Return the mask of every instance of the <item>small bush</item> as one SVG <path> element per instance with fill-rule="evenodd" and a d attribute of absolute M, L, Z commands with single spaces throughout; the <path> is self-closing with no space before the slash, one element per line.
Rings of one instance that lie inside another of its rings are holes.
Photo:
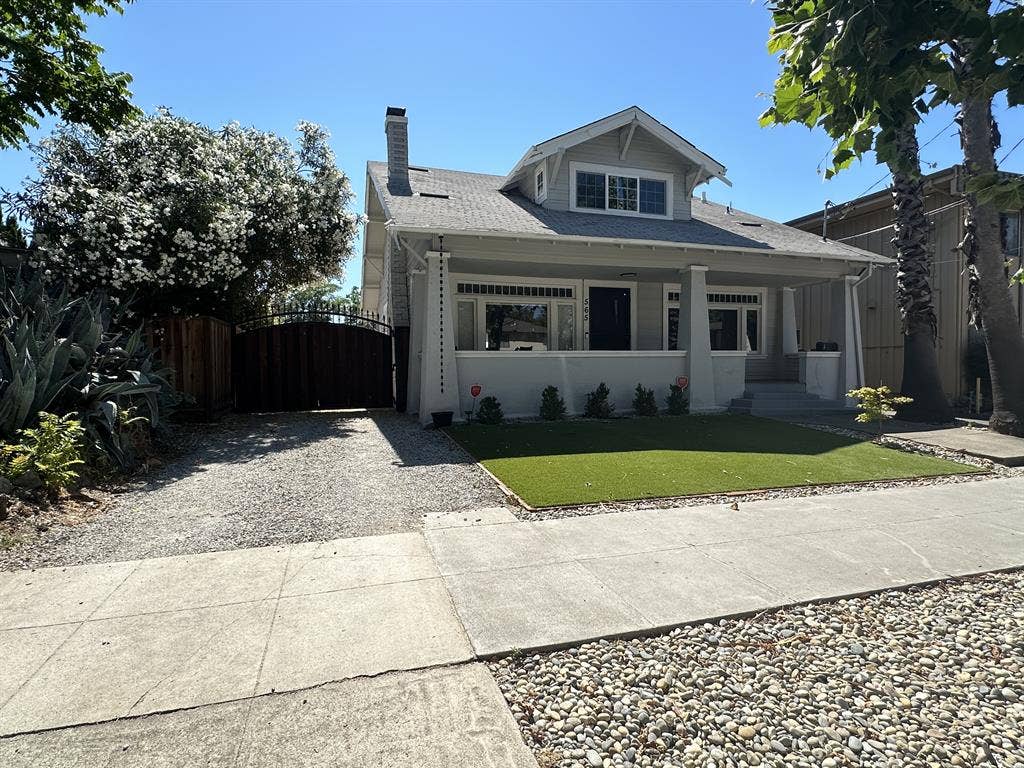
<path fill-rule="evenodd" d="M 36 486 L 40 484 L 51 490 L 61 490 L 71 485 L 78 477 L 76 467 L 84 463 L 81 457 L 84 431 L 81 422 L 69 415 L 61 417 L 42 411 L 39 415 L 39 426 L 35 428 L 25 428 L 19 431 L 20 442 L 3 446 L 0 473 L 15 482 L 32 472 L 37 477 Z"/>
<path fill-rule="evenodd" d="M 669 415 L 684 415 L 689 412 L 688 401 L 688 397 L 684 389 L 676 384 L 672 384 L 669 388 L 669 393 L 666 399 L 666 410 Z"/>
<path fill-rule="evenodd" d="M 502 423 L 504 416 L 499 401 L 493 396 L 486 396 L 480 400 L 477 410 L 476 419 L 478 423 L 485 424 L 494 425 Z"/>
<path fill-rule="evenodd" d="M 542 419 L 552 421 L 563 419 L 566 414 L 566 406 L 564 400 L 559 394 L 558 388 L 554 386 L 549 386 L 543 389 L 540 408 L 540 415 Z"/>
<path fill-rule="evenodd" d="M 913 398 L 893 394 L 888 386 L 883 385 L 877 388 L 869 387 L 863 387 L 849 391 L 846 396 L 859 400 L 858 407 L 862 412 L 857 415 L 856 420 L 861 423 L 877 423 L 879 436 L 882 432 L 882 423 L 894 417 L 898 405 L 913 403 Z"/>
<path fill-rule="evenodd" d="M 659 413 L 654 393 L 652 389 L 646 389 L 638 382 L 633 401 L 633 409 L 636 416 L 655 416 Z"/>
<path fill-rule="evenodd" d="M 610 391 L 603 381 L 601 382 L 596 389 L 587 395 L 586 403 L 584 413 L 584 417 L 601 419 L 610 418 L 614 410 L 614 406 L 609 401 Z"/>

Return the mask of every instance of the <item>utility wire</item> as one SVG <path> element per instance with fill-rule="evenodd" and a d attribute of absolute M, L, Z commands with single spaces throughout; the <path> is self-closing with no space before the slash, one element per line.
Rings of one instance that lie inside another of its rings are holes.
<path fill-rule="evenodd" d="M 882 227 L 872 230 L 845 237 L 837 238 L 830 238 L 834 241 L 842 242 L 844 241 L 858 238 L 892 229 L 895 225 L 891 223 Z M 966 204 L 965 200 L 962 199 L 933 210 L 924 212 L 926 217 L 934 215 L 958 206 Z"/>

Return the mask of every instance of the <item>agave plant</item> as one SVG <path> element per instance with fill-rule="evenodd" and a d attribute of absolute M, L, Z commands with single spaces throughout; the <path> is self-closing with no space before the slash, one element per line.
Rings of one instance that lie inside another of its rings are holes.
<path fill-rule="evenodd" d="M 125 468 L 134 458 L 130 443 L 124 439 L 125 428 L 144 419 L 152 428 L 159 425 L 162 412 L 173 406 L 174 396 L 165 370 L 157 366 L 139 331 L 125 332 L 126 314 L 113 312 L 102 294 L 71 297 L 66 290 L 47 288 L 37 276 L 0 275 L 0 345 L 0 438 L 9 439 L 25 427 L 37 423 L 39 413 L 78 414 L 93 446 Z"/>

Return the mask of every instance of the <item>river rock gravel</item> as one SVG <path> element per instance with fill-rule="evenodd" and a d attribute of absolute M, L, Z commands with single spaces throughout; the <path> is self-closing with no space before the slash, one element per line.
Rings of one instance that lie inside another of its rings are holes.
<path fill-rule="evenodd" d="M 712 768 L 735 766 L 879 767 L 1024 766 L 1024 571 L 945 582 L 933 586 L 788 609 L 754 617 L 680 628 L 652 638 L 600 641 L 558 652 L 492 661 L 491 668 L 541 768 L 603 768 L 633 766 Z"/>
<path fill-rule="evenodd" d="M 77 526 L 55 525 L 28 542 L 0 551 L 0 570 L 104 562 L 419 530 L 426 513 L 501 505 L 505 499 L 491 478 L 460 448 L 444 435 L 422 428 L 414 418 L 389 411 L 321 412 L 229 416 L 220 424 L 179 430 L 186 444 L 179 456 L 111 503 L 107 509 Z"/>

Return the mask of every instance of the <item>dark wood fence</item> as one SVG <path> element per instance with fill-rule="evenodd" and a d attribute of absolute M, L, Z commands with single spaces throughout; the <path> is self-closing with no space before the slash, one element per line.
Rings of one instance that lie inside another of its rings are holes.
<path fill-rule="evenodd" d="M 214 317 L 199 316 L 195 317 L 171 317 L 151 322 L 147 329 L 148 342 L 158 353 L 163 363 L 173 370 L 172 381 L 177 390 L 186 394 L 195 403 L 184 403 L 180 411 L 185 414 L 212 420 L 233 407 L 232 380 L 232 325 Z"/>

